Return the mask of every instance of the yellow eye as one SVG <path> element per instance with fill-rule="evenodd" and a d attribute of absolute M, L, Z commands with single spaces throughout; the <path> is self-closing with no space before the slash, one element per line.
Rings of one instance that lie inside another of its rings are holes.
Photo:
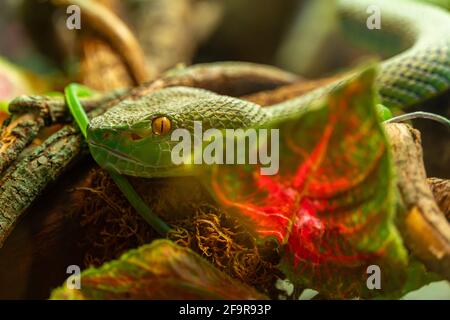
<path fill-rule="evenodd" d="M 164 116 L 161 116 L 154 119 L 153 118 L 152 125 L 152 130 L 155 135 L 163 135 L 167 133 L 171 130 L 171 122 L 168 118 Z"/>

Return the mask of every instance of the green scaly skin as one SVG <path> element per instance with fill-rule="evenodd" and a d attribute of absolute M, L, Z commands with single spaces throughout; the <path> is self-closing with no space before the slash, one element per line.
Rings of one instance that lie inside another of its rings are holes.
<path fill-rule="evenodd" d="M 254 127 L 262 126 L 268 122 L 291 118 L 305 111 L 312 102 L 334 89 L 342 80 L 286 102 L 264 108 L 256 104 L 204 90 L 184 87 L 174 87 L 161 90 L 143 97 L 138 101 L 123 101 L 102 115 L 92 120 L 87 130 L 88 141 L 92 155 L 100 166 L 121 174 L 144 177 L 160 177 L 195 174 L 194 170 L 196 166 L 176 166 L 171 163 L 170 151 L 177 142 L 172 142 L 169 134 L 159 136 L 152 133 L 152 120 L 159 116 L 165 116 L 171 120 L 172 129 L 185 128 L 192 132 L 194 121 L 202 121 L 204 130 L 210 128 L 227 129 Z M 450 86 L 450 15 L 444 11 L 435 7 L 417 2 L 402 0 L 360 0 L 356 1 L 339 0 L 339 12 L 343 21 L 351 22 L 353 26 L 360 26 L 367 35 L 394 34 L 409 48 L 382 63 L 377 81 L 382 104 L 390 108 L 395 107 L 406 108 L 448 90 Z M 369 15 L 365 10 L 373 3 L 381 8 L 382 29 L 366 32 L 366 20 Z"/>

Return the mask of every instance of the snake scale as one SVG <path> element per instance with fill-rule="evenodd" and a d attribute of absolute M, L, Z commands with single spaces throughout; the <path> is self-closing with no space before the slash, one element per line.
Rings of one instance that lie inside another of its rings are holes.
<path fill-rule="evenodd" d="M 258 126 L 270 121 L 290 118 L 301 112 L 316 99 L 328 93 L 346 79 L 343 79 L 288 101 L 263 108 L 256 104 L 236 98 L 217 94 L 207 90 L 184 87 L 173 87 L 160 90 L 136 100 L 123 100 L 105 113 L 91 120 L 86 133 L 91 152 L 95 160 L 103 167 L 121 174 L 144 177 L 160 177 L 182 175 L 190 172 L 171 163 L 170 152 L 175 143 L 170 140 L 170 131 L 177 128 L 192 130 L 194 121 L 201 121 L 204 128 L 231 129 Z M 381 30 L 364 31 L 369 37 L 372 31 L 375 36 L 390 34 L 395 35 L 407 49 L 382 62 L 376 82 L 383 104 L 389 107 L 407 108 L 445 91 L 450 88 L 450 15 L 442 9 L 418 2 L 403 0 L 339 0 L 339 15 L 342 20 L 364 29 L 368 15 L 366 11 L 369 5 L 378 5 L 381 11 L 382 25 Z"/>

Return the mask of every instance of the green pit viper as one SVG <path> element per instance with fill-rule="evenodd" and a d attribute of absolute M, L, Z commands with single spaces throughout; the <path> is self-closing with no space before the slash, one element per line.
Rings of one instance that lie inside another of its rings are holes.
<path fill-rule="evenodd" d="M 263 108 L 256 104 L 236 98 L 217 94 L 207 90 L 184 87 L 171 87 L 149 94 L 136 101 L 124 100 L 101 115 L 89 121 L 83 111 L 81 105 L 73 107 L 76 103 L 76 88 L 70 86 L 66 89 L 68 104 L 86 137 L 92 156 L 100 166 L 112 172 L 118 185 L 126 183 L 119 175 L 126 175 L 150 178 L 193 174 L 189 166 L 174 166 L 171 161 L 170 152 L 175 143 L 170 140 L 170 131 L 179 128 L 193 130 L 193 121 L 202 121 L 204 129 L 212 128 L 223 129 L 258 127 L 268 122 L 292 118 L 303 111 L 315 100 L 328 93 L 341 83 L 344 79 L 288 101 Z M 450 85 L 450 15 L 442 9 L 414 1 L 400 0 L 339 0 L 339 13 L 341 20 L 361 29 L 359 35 L 379 37 L 385 35 L 393 35 L 408 49 L 382 62 L 376 82 L 382 104 L 390 108 L 396 107 L 405 108 L 419 103 L 449 89 Z M 371 5 L 378 5 L 381 11 L 381 30 L 367 30 L 366 21 L 369 15 L 366 10 Z M 137 199 L 135 194 L 127 194 L 131 202 Z M 144 203 L 133 206 L 144 208 Z M 167 227 L 163 225 L 162 230 L 167 232 Z"/>

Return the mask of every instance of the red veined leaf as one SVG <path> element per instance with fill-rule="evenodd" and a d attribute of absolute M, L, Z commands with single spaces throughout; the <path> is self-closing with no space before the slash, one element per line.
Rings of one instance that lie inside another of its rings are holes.
<path fill-rule="evenodd" d="M 261 175 L 260 166 L 250 165 L 217 165 L 205 171 L 204 179 L 218 201 L 230 212 L 241 218 L 261 241 L 273 236 L 283 245 L 284 251 L 280 267 L 292 282 L 315 289 L 325 295 L 338 298 L 385 296 L 400 296 L 406 286 L 415 288 L 423 283 L 425 277 L 423 269 L 408 272 L 408 256 L 394 223 L 394 215 L 396 211 L 396 190 L 388 144 L 375 109 L 376 92 L 374 86 L 376 69 L 372 67 L 366 69 L 353 79 L 336 88 L 330 95 L 316 101 L 297 117 L 270 125 L 270 128 L 279 128 L 279 172 L 275 175 Z M 379 265 L 381 272 L 381 290 L 372 290 L 367 287 L 368 269 L 372 265 Z M 414 274 L 414 279 L 409 279 L 409 274 Z"/>
<path fill-rule="evenodd" d="M 80 289 L 70 287 L 66 284 L 54 290 L 51 295 L 51 299 L 268 299 L 263 295 L 224 274 L 194 252 L 187 248 L 179 246 L 168 240 L 156 240 L 150 244 L 129 251 L 117 260 L 106 263 L 97 269 L 91 268 L 81 272 Z M 72 279 L 66 281 L 72 283 Z"/>

